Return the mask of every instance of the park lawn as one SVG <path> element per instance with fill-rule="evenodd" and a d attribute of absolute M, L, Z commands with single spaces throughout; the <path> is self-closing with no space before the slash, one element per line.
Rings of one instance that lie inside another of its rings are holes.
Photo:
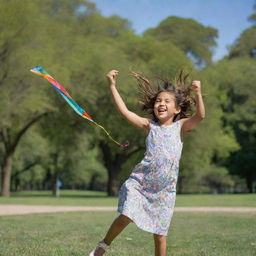
<path fill-rule="evenodd" d="M 56 197 L 52 196 L 52 191 L 23 191 L 15 193 L 12 193 L 10 198 L 6 198 L 0 197 L 0 204 L 15 204 L 38 205 L 48 205 L 71 206 L 113 206 L 117 205 L 117 197 L 108 197 L 105 192 L 93 191 L 71 190 L 64 190 L 60 192 L 60 197 Z"/>
<path fill-rule="evenodd" d="M 25 256 L 72 256 L 88 255 L 90 250 L 94 247 L 98 240 L 102 238 L 113 220 L 118 214 L 117 212 L 71 212 L 67 213 L 58 213 L 23 215 L 0 217 L 0 255 Z M 167 256 L 256 256 L 256 217 L 250 214 L 220 213 L 187 213 L 175 212 L 167 240 L 168 249 Z M 152 234 L 137 228 L 132 222 L 117 238 L 112 244 L 112 248 L 107 255 L 110 256 L 154 256 L 154 247 Z"/>
<path fill-rule="evenodd" d="M 10 198 L 6 198 L 0 197 L 0 204 L 16 204 L 39 205 L 55 205 L 78 206 L 116 206 L 118 201 L 118 197 L 107 197 L 105 192 L 92 191 L 64 190 L 62 190 L 60 198 L 53 197 L 50 191 L 26 191 L 14 193 L 13 192 Z M 176 206 L 237 206 L 252 207 L 256 207 L 256 194 L 221 194 L 217 195 L 209 194 L 183 194 L 181 195 L 177 195 Z"/>

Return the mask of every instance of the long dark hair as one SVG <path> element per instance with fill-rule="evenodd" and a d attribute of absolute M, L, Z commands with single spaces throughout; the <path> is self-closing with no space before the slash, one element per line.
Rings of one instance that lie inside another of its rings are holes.
<path fill-rule="evenodd" d="M 154 105 L 157 97 L 159 93 L 164 92 L 169 92 L 175 95 L 176 102 L 176 106 L 182 110 L 174 117 L 173 122 L 177 121 L 183 118 L 190 117 L 193 112 L 193 105 L 195 105 L 195 99 L 191 95 L 191 89 L 188 84 L 187 81 L 189 74 L 184 74 L 183 70 L 181 70 L 178 76 L 175 78 L 173 82 L 169 80 L 165 79 L 159 78 L 159 82 L 157 86 L 152 85 L 150 81 L 145 77 L 141 74 L 136 72 L 132 72 L 134 77 L 137 78 L 140 95 L 139 101 L 142 105 L 142 110 L 152 115 L 154 120 L 157 121 L 157 119 L 154 113 Z"/>

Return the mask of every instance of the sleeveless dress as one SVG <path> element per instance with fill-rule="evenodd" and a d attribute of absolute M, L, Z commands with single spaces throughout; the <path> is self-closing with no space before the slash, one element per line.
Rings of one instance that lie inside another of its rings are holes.
<path fill-rule="evenodd" d="M 155 234 L 167 236 L 168 231 L 173 213 L 176 196 L 176 187 L 179 169 L 179 161 L 181 156 L 183 144 L 180 135 L 181 125 L 179 120 L 170 125 L 166 126 L 160 126 L 157 122 L 151 121 L 150 124 L 150 130 L 146 140 L 146 151 L 141 162 L 135 166 L 129 177 L 122 185 L 119 191 L 118 212 L 128 217 L 141 229 Z"/>

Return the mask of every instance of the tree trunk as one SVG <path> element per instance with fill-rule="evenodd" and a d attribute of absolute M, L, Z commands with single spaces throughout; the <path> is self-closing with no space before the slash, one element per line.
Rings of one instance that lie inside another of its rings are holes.
<path fill-rule="evenodd" d="M 117 196 L 119 191 L 119 187 L 118 176 L 121 170 L 121 166 L 120 166 L 116 165 L 118 166 L 113 166 L 110 168 L 108 168 L 108 179 L 107 190 L 108 196 Z"/>
<path fill-rule="evenodd" d="M 24 125 L 24 127 L 19 130 L 16 135 L 12 136 L 11 137 L 11 133 L 10 128 L 2 128 L 0 131 L 0 136 L 3 142 L 5 149 L 5 151 L 2 168 L 2 178 L 1 195 L 4 197 L 9 197 L 10 195 L 10 189 L 12 161 L 12 156 L 15 151 L 18 144 L 23 135 L 26 133 L 29 128 L 41 118 L 47 114 L 45 113 L 44 113 L 37 116 Z"/>
<path fill-rule="evenodd" d="M 183 192 L 183 180 L 184 180 L 182 175 L 180 175 L 178 179 L 177 188 L 177 192 L 178 194 L 182 194 Z"/>
<path fill-rule="evenodd" d="M 12 154 L 7 154 L 4 159 L 2 169 L 2 178 L 1 191 L 1 195 L 4 197 L 9 197 L 10 195 L 10 185 L 11 179 L 10 181 L 11 176 L 12 160 Z"/>
<path fill-rule="evenodd" d="M 105 142 L 101 142 L 100 145 L 101 149 L 102 149 L 104 164 L 108 172 L 108 177 L 107 190 L 108 196 L 116 196 L 118 195 L 119 187 L 118 180 L 118 176 L 121 171 L 122 156 L 120 154 L 112 155 L 109 147 Z"/>
<path fill-rule="evenodd" d="M 41 185 L 43 190 L 49 190 L 51 186 L 51 183 L 50 185 L 52 177 L 50 168 L 46 168 L 46 173 L 44 179 L 43 178 L 42 183 Z"/>
<path fill-rule="evenodd" d="M 251 173 L 247 173 L 246 180 L 246 182 L 249 193 L 253 193 L 253 181 L 252 174 Z"/>
<path fill-rule="evenodd" d="M 52 188 L 52 192 L 53 196 L 58 197 L 60 196 L 60 193 L 58 185 L 58 175 L 57 173 L 53 175 Z"/>
<path fill-rule="evenodd" d="M 16 193 L 19 189 L 20 185 L 20 178 L 18 177 L 16 177 L 14 181 L 14 190 Z"/>
<path fill-rule="evenodd" d="M 129 152 L 125 151 L 119 153 L 113 154 L 110 147 L 103 141 L 101 141 L 99 145 L 102 151 L 103 156 L 104 164 L 108 172 L 108 179 L 107 190 L 108 196 L 117 196 L 119 191 L 119 182 L 118 178 L 120 173 L 122 169 L 121 168 L 122 164 L 134 154 L 144 148 L 139 146 L 130 150 Z"/>
<path fill-rule="evenodd" d="M 98 173 L 94 173 L 91 178 L 89 185 L 89 190 L 94 190 L 96 187 L 96 180 L 99 176 L 99 174 Z"/>

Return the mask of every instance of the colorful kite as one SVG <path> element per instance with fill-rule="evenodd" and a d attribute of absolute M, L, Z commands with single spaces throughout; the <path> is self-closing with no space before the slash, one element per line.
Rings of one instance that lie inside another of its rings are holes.
<path fill-rule="evenodd" d="M 94 121 L 85 111 L 85 110 L 80 107 L 72 98 L 67 91 L 63 88 L 61 84 L 60 84 L 51 76 L 40 66 L 36 66 L 36 67 L 30 70 L 32 72 L 38 75 L 43 77 L 51 83 L 51 84 L 54 88 L 67 102 L 74 110 L 75 112 L 84 118 L 90 121 L 103 130 L 112 141 L 118 145 L 123 147 L 127 147 L 129 144 L 129 142 L 126 142 L 122 144 L 119 143 L 111 137 L 109 133 L 105 130 L 105 128 Z"/>

